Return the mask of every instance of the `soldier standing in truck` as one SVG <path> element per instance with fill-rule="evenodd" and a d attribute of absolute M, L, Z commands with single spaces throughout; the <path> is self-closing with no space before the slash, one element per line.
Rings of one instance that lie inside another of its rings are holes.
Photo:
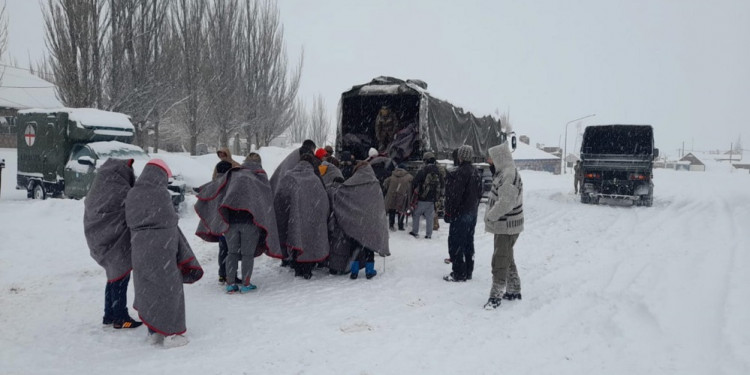
<path fill-rule="evenodd" d="M 375 126 L 376 137 L 378 144 L 378 151 L 382 152 L 386 151 L 392 141 L 395 134 L 398 130 L 398 119 L 395 113 L 387 105 L 383 105 L 380 109 L 376 119 Z"/>

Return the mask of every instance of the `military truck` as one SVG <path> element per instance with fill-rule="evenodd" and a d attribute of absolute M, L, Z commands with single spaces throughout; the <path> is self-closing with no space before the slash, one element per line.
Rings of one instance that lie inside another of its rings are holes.
<path fill-rule="evenodd" d="M 600 198 L 611 198 L 631 201 L 638 206 L 651 206 L 653 202 L 653 162 L 658 156 L 658 149 L 654 148 L 653 128 L 649 125 L 598 125 L 585 128 L 581 149 L 581 168 L 583 176 L 583 183 L 581 191 L 581 203 L 599 204 Z"/>
<path fill-rule="evenodd" d="M 20 111 L 17 119 L 17 150 L 18 154 L 17 189 L 26 190 L 28 198 L 43 199 L 50 197 L 65 197 L 79 199 L 86 195 L 92 183 L 98 166 L 109 158 L 134 159 L 134 168 L 137 176 L 150 158 L 147 153 L 137 146 L 130 144 L 134 135 L 134 129 L 128 117 L 124 114 L 88 108 L 61 108 L 52 110 L 42 109 L 33 109 Z M 180 181 L 171 180 L 169 188 L 175 207 L 184 200 L 185 184 Z"/>
<path fill-rule="evenodd" d="M 336 152 L 349 151 L 359 160 L 366 159 L 369 148 L 378 148 L 378 138 L 375 125 L 380 109 L 386 107 L 395 114 L 398 124 L 386 151 L 390 157 L 399 162 L 408 161 L 420 161 L 424 152 L 430 151 L 434 153 L 437 159 L 450 159 L 453 150 L 465 144 L 472 146 L 474 150 L 474 162 L 480 163 L 486 161 L 489 148 L 502 142 L 510 135 L 503 132 L 500 121 L 490 116 L 478 117 L 448 102 L 431 96 L 427 91 L 427 84 L 420 80 L 401 80 L 396 78 L 380 76 L 368 83 L 355 86 L 343 93 L 340 100 L 336 142 Z"/>

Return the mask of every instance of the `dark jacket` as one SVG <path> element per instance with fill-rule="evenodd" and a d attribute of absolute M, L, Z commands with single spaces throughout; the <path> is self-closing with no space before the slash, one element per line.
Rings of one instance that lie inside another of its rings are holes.
<path fill-rule="evenodd" d="M 470 215 L 477 216 L 478 212 L 478 207 L 482 193 L 482 181 L 478 171 L 468 160 L 460 164 L 458 168 L 450 172 L 446 178 L 445 199 L 445 214 L 447 222 L 454 218 L 464 215 Z"/>
<path fill-rule="evenodd" d="M 435 202 L 440 198 L 441 192 L 444 188 L 444 180 L 437 165 L 435 164 L 427 164 L 419 171 L 413 181 L 413 190 L 417 193 L 415 198 L 419 201 L 431 202 Z M 423 186 L 427 176 L 434 173 L 438 176 L 439 182 L 439 187 L 423 194 L 424 186 Z"/>

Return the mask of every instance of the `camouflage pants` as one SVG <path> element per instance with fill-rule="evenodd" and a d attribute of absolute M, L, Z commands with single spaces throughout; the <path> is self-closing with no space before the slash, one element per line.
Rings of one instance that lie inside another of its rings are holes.
<path fill-rule="evenodd" d="M 520 280 L 514 258 L 514 251 L 513 247 L 518 238 L 518 234 L 511 235 L 495 234 L 494 239 L 494 251 L 491 264 L 493 277 L 493 282 L 490 294 L 490 298 L 498 298 L 502 297 L 503 291 L 510 293 L 521 293 Z"/>

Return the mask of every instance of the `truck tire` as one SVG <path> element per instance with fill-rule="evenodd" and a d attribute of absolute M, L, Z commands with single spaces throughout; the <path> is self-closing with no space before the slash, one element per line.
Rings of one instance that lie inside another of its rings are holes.
<path fill-rule="evenodd" d="M 42 200 L 46 199 L 47 195 L 42 183 L 40 182 L 39 182 L 35 184 L 34 185 L 32 192 L 32 198 L 34 199 L 38 199 Z"/>
<path fill-rule="evenodd" d="M 640 205 L 643 206 L 647 207 L 651 207 L 653 203 L 653 196 L 651 195 L 647 195 L 649 196 L 642 196 L 641 199 Z"/>
<path fill-rule="evenodd" d="M 587 195 L 582 193 L 580 197 L 580 199 L 581 203 L 585 204 L 589 204 L 590 202 L 590 197 Z"/>

